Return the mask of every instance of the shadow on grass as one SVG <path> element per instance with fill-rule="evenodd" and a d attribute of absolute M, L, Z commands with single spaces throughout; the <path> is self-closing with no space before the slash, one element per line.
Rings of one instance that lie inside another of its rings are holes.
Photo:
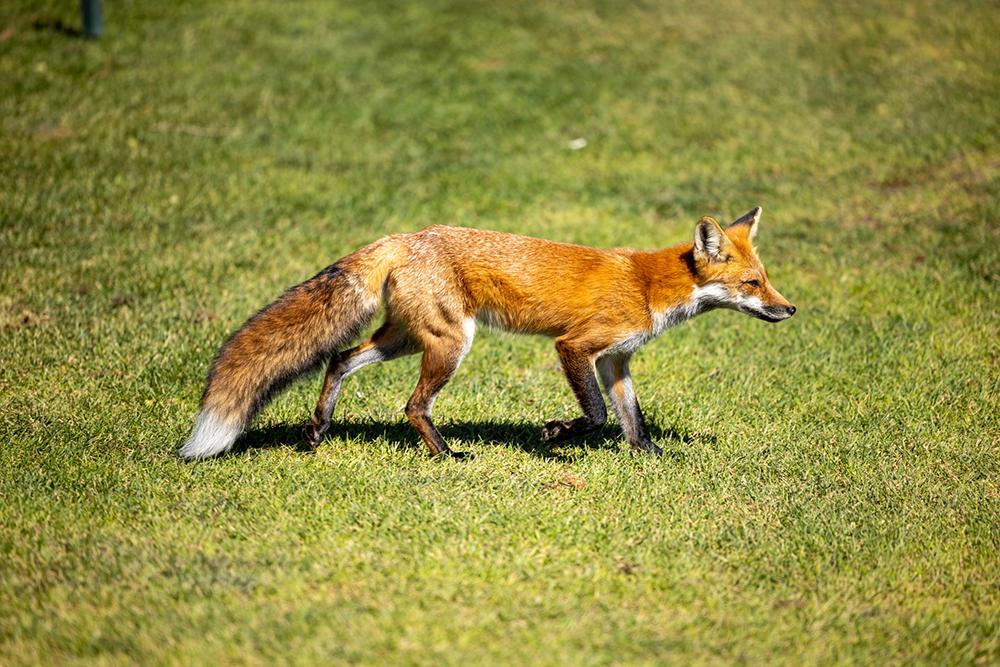
<path fill-rule="evenodd" d="M 621 432 L 617 425 L 609 424 L 589 434 L 559 442 L 546 442 L 541 439 L 541 425 L 527 422 L 487 421 L 453 422 L 438 426 L 442 435 L 455 451 L 464 451 L 468 449 L 463 443 L 495 443 L 518 448 L 538 458 L 569 461 L 572 457 L 564 451 L 573 448 L 587 450 L 617 450 L 624 447 Z M 348 443 L 360 441 L 369 442 L 382 438 L 400 448 L 425 450 L 426 446 L 409 423 L 355 422 L 342 423 L 334 422 L 324 443 L 330 444 L 332 438 L 341 438 Z M 236 443 L 233 454 L 291 446 L 301 453 L 309 453 L 314 450 L 301 439 L 302 425 L 278 424 L 248 431 Z M 666 456 L 682 459 L 683 453 L 680 448 L 690 445 L 696 440 L 715 442 L 715 436 L 682 432 L 649 424 L 650 437 L 663 448 Z"/>
<path fill-rule="evenodd" d="M 36 18 L 31 25 L 32 29 L 36 31 L 44 31 L 53 32 L 64 36 L 76 38 L 82 37 L 83 33 L 80 28 L 70 25 L 64 24 L 60 18 Z"/>

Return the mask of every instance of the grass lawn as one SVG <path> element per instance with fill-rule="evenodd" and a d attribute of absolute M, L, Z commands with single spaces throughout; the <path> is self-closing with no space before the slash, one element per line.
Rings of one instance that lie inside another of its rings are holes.
<path fill-rule="evenodd" d="M 736 0 L 502 2 L 309 0 L 105 1 L 105 36 L 82 40 L 78 2 L 3 0 L 0 11 L 0 664 L 221 664 L 582 665 L 737 664 L 999 664 L 1000 655 L 1000 11 L 986 1 Z M 689 240 L 702 214 L 728 222 L 757 205 L 765 209 L 757 242 L 773 283 L 799 310 L 776 326 L 729 312 L 712 312 L 668 332 L 634 357 L 631 370 L 655 440 L 682 457 L 656 460 L 630 454 L 615 424 L 580 440 L 547 447 L 539 436 L 544 421 L 578 413 L 550 341 L 480 331 L 472 351 L 436 404 L 435 417 L 453 448 L 477 454 L 467 463 L 432 460 L 400 411 L 416 381 L 419 357 L 368 368 L 347 380 L 328 440 L 311 453 L 296 445 L 320 386 L 314 376 L 276 399 L 244 438 L 238 454 L 188 464 L 175 455 L 190 428 L 211 358 L 229 333 L 283 290 L 381 235 L 445 222 L 600 246 L 654 249 Z"/>

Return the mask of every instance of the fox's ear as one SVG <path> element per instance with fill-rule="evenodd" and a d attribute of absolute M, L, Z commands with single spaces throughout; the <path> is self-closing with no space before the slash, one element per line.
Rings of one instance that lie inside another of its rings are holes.
<path fill-rule="evenodd" d="M 749 238 L 753 239 L 757 231 L 758 224 L 762 210 L 760 206 L 757 206 L 751 211 L 732 223 L 729 227 L 745 226 L 749 228 Z"/>
<path fill-rule="evenodd" d="M 705 216 L 700 219 L 695 230 L 694 245 L 695 258 L 711 262 L 723 262 L 727 260 L 726 246 L 729 242 L 721 226 L 713 218 Z"/>

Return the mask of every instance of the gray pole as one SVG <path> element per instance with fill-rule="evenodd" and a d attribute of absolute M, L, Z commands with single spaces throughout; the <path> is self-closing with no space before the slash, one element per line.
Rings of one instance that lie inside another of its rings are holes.
<path fill-rule="evenodd" d="M 81 0 L 81 4 L 83 17 L 83 31 L 85 37 L 92 38 L 96 38 L 102 36 L 104 29 L 102 11 L 101 0 Z"/>

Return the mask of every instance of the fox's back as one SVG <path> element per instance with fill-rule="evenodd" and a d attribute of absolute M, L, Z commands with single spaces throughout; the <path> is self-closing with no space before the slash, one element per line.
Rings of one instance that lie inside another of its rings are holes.
<path fill-rule="evenodd" d="M 468 313 L 492 325 L 509 330 L 560 335 L 581 322 L 593 319 L 610 310 L 621 312 L 644 302 L 641 285 L 637 284 L 631 249 L 604 250 L 493 231 L 443 226 L 433 226 L 406 236 L 406 244 L 417 264 L 427 262 L 435 270 L 456 281 L 455 288 L 461 291 Z"/>

